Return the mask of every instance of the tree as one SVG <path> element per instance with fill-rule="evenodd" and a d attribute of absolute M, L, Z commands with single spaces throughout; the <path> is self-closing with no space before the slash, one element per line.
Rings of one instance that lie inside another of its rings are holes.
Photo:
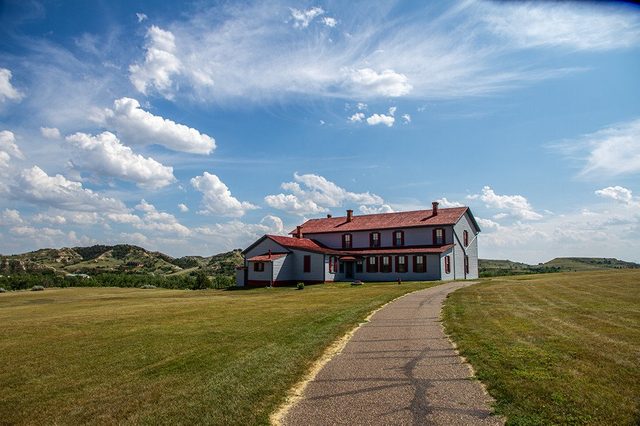
<path fill-rule="evenodd" d="M 199 271 L 196 275 L 196 278 L 195 283 L 193 289 L 196 290 L 205 289 L 209 287 L 209 280 L 205 273 L 203 271 Z"/>

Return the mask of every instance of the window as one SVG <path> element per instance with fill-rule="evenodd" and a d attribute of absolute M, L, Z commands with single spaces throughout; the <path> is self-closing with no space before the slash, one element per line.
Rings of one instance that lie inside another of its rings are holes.
<path fill-rule="evenodd" d="M 356 263 L 356 273 L 362 273 L 363 271 L 363 262 L 362 260 L 358 260 Z"/>
<path fill-rule="evenodd" d="M 367 272 L 369 273 L 373 273 L 378 272 L 378 261 L 377 257 L 372 256 L 367 259 Z"/>
<path fill-rule="evenodd" d="M 311 256 L 309 255 L 304 255 L 304 268 L 303 272 L 306 273 L 310 273 L 311 271 Z"/>
<path fill-rule="evenodd" d="M 467 247 L 469 244 L 469 235 L 467 230 L 464 230 L 463 233 L 463 242 L 465 247 Z"/>
<path fill-rule="evenodd" d="M 404 244 L 404 232 L 402 231 L 394 231 L 393 234 L 393 245 L 396 246 L 403 246 Z"/>
<path fill-rule="evenodd" d="M 352 235 L 350 234 L 343 234 L 342 237 L 342 248 L 344 249 L 348 249 L 352 248 Z"/>
<path fill-rule="evenodd" d="M 465 255 L 464 260 L 464 268 L 465 274 L 469 274 L 469 260 L 468 256 Z"/>
<path fill-rule="evenodd" d="M 407 256 L 396 256 L 396 272 L 400 273 L 404 273 L 408 272 L 407 263 Z"/>
<path fill-rule="evenodd" d="M 370 247 L 380 247 L 380 233 L 378 232 L 374 232 L 370 233 Z"/>
<path fill-rule="evenodd" d="M 390 256 L 382 256 L 381 258 L 380 267 L 380 271 L 383 272 L 392 272 L 391 261 L 391 260 Z"/>
<path fill-rule="evenodd" d="M 450 274 L 451 270 L 450 260 L 450 256 L 447 256 L 444 258 L 445 274 Z"/>
<path fill-rule="evenodd" d="M 434 245 L 438 245 L 445 244 L 445 238 L 444 229 L 442 228 L 437 228 L 433 230 L 433 243 Z"/>
<path fill-rule="evenodd" d="M 419 273 L 427 272 L 426 271 L 426 256 L 422 255 L 415 255 L 414 258 L 413 271 Z"/>
<path fill-rule="evenodd" d="M 259 272 L 265 271 L 264 270 L 264 262 L 254 262 L 254 271 Z"/>

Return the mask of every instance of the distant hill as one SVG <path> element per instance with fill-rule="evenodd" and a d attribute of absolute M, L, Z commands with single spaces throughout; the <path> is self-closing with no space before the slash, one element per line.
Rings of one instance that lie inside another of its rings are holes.
<path fill-rule="evenodd" d="M 170 275 L 203 271 L 208 275 L 233 275 L 235 267 L 242 264 L 242 256 L 239 249 L 209 257 L 195 256 L 187 256 L 179 258 L 175 258 L 159 252 L 153 252 L 137 246 L 124 244 L 111 246 L 103 245 L 55 249 L 43 249 L 18 255 L 0 256 L 0 274 L 8 275 L 23 273 L 53 273 L 63 275 L 70 274 L 86 274 L 90 275 L 107 272 L 112 273 L 148 273 L 158 275 Z"/>
<path fill-rule="evenodd" d="M 613 269 L 631 269 L 640 268 L 640 264 L 623 261 L 613 258 L 561 257 L 563 258 L 556 258 L 545 263 L 541 263 L 537 265 L 533 265 L 505 260 L 479 259 L 479 272 L 481 277 L 543 273 L 556 272 L 585 271 L 590 270 Z"/>

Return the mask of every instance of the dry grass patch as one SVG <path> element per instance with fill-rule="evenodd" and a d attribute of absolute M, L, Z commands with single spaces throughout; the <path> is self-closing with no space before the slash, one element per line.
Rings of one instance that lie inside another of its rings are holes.
<path fill-rule="evenodd" d="M 498 278 L 454 292 L 445 303 L 444 315 L 446 328 L 496 400 L 498 414 L 507 415 L 509 424 L 640 424 L 640 270 L 557 274 Z"/>

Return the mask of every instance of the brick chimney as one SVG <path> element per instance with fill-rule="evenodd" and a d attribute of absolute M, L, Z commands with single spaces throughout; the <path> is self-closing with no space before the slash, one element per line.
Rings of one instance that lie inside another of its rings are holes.
<path fill-rule="evenodd" d="M 438 209 L 439 203 L 437 201 L 433 201 L 435 202 L 432 202 L 433 214 L 433 216 L 436 216 L 438 213 Z"/>
<path fill-rule="evenodd" d="M 302 226 L 297 226 L 296 231 L 295 237 L 301 239 L 299 238 L 303 238 L 303 235 Z"/>
<path fill-rule="evenodd" d="M 332 214 L 327 214 L 327 218 L 332 218 Z"/>
<path fill-rule="evenodd" d="M 346 221 L 348 222 L 351 222 L 353 219 L 353 210 L 349 209 L 346 211 L 347 213 Z"/>

